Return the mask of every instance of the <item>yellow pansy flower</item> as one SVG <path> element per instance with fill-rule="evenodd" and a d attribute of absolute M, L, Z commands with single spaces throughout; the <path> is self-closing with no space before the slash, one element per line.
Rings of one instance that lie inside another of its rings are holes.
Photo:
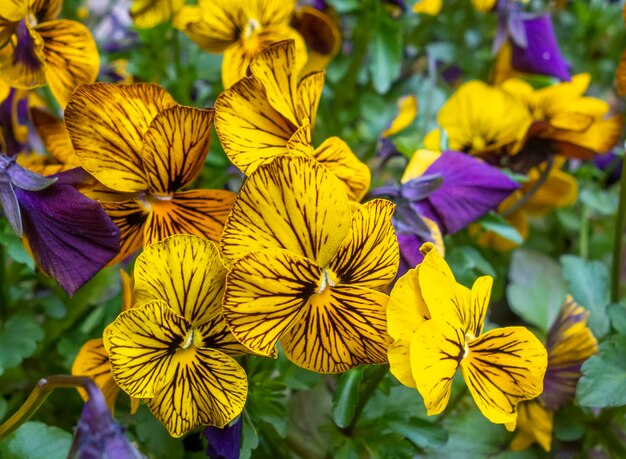
<path fill-rule="evenodd" d="M 130 15 L 135 25 L 139 28 L 151 28 L 168 21 L 174 14 L 184 6 L 186 0 L 133 0 L 130 9 Z"/>
<path fill-rule="evenodd" d="M 223 53 L 222 74 L 223 85 L 226 89 L 245 76 L 252 59 L 261 51 L 271 44 L 284 40 L 294 40 L 297 54 L 306 62 L 306 47 L 302 37 L 288 25 L 296 4 L 295 0 L 199 0 L 198 5 L 183 7 L 176 15 L 173 22 L 174 26 L 185 33 L 192 40 L 205 50 L 214 53 Z"/>
<path fill-rule="evenodd" d="M 589 159 L 597 154 L 606 152 L 613 148 L 620 139 L 624 123 L 622 114 L 607 117 L 610 108 L 608 103 L 596 98 L 584 96 L 591 80 L 590 74 L 577 74 L 569 81 L 535 90 L 529 83 L 519 79 L 509 79 L 500 86 L 524 104 L 532 115 L 534 123 L 529 133 L 529 142 L 535 142 L 534 150 L 538 149 L 536 142 L 541 141 L 547 142 L 550 152 L 578 159 Z"/>
<path fill-rule="evenodd" d="M 176 235 L 147 247 L 138 258 L 134 269 L 135 295 L 139 305 L 121 313 L 115 321 L 105 329 L 104 339 L 115 381 L 129 395 L 143 399 L 153 414 L 165 425 L 172 436 L 179 437 L 199 425 L 207 424 L 222 428 L 242 412 L 247 396 L 247 381 L 245 372 L 231 356 L 240 354 L 244 348 L 237 342 L 227 328 L 221 313 L 221 303 L 226 272 L 217 249 L 211 241 L 191 235 Z"/>
<path fill-rule="evenodd" d="M 213 109 L 199 109 L 178 105 L 162 87 L 152 84 L 117 85 L 100 83 L 79 87 L 68 104 L 65 114 L 66 125 L 76 154 L 82 167 L 95 177 L 106 189 L 96 195 L 107 213 L 121 230 L 121 251 L 114 263 L 124 258 L 142 246 L 179 233 L 194 234 L 218 241 L 226 218 L 236 195 L 226 190 L 181 190 L 192 183 L 202 169 L 209 148 Z"/>
<path fill-rule="evenodd" d="M 96 338 L 88 341 L 82 346 L 74 360 L 71 371 L 72 375 L 81 376 L 87 376 L 94 380 L 102 392 L 109 408 L 113 413 L 115 408 L 115 403 L 119 394 L 120 390 L 113 377 L 109 360 L 109 355 L 106 349 L 102 338 Z M 135 300 L 133 294 L 133 280 L 124 270 L 120 270 L 122 285 L 122 312 L 127 310 L 135 305 Z M 131 397 L 131 413 L 135 413 L 139 404 L 139 399 Z M 79 391 L 84 400 L 88 399 L 87 393 L 80 389 Z"/>
<path fill-rule="evenodd" d="M 389 334 L 395 339 L 390 350 L 391 371 L 403 384 L 416 388 L 422 396 L 429 415 L 440 414 L 446 407 L 450 397 L 452 380 L 459 366 L 469 390 L 483 415 L 494 423 L 506 424 L 509 429 L 513 429 L 517 416 L 517 403 L 531 399 L 541 394 L 547 363 L 546 349 L 530 331 L 523 327 L 506 327 L 483 332 L 483 324 L 489 303 L 492 280 L 491 276 L 483 276 L 476 281 L 471 290 L 457 283 L 448 265 L 430 242 L 421 247 L 425 255 L 424 261 L 400 279 L 392 291 L 388 309 Z"/>
<path fill-rule="evenodd" d="M 480 81 L 474 80 L 461 85 L 440 110 L 437 119 L 439 126 L 447 132 L 449 149 L 486 157 L 493 155 L 513 154 L 518 151 L 532 121 L 532 117 L 524 104 L 519 100 L 501 88 L 490 86 Z"/>
<path fill-rule="evenodd" d="M 75 88 L 80 84 L 95 82 L 99 68 L 99 58 L 96 44 L 87 28 L 82 24 L 75 21 L 56 19 L 62 9 L 62 0 L 12 0 L 3 3 L 0 13 L 0 80 L 15 88 L 30 89 L 48 84 L 53 94 L 61 106 L 65 106 Z"/>
<path fill-rule="evenodd" d="M 251 77 L 244 78 L 220 95 L 216 101 L 216 130 L 226 153 L 234 165 L 247 175 L 264 163 L 279 155 L 286 154 L 311 157 L 328 167 L 344 184 L 352 200 L 359 201 L 368 190 L 371 178 L 370 169 L 357 158 L 344 141 L 337 137 L 328 138 L 315 150 L 312 145 L 311 134 L 315 124 L 317 110 L 324 82 L 324 72 L 316 72 L 307 76 L 298 82 L 298 76 L 304 63 L 297 53 L 293 41 L 286 41 L 274 45 L 259 54 L 250 65 Z"/>
<path fill-rule="evenodd" d="M 544 381 L 544 391 L 537 399 L 520 403 L 519 408 L 518 422 L 514 438 L 511 443 L 511 450 L 523 450 L 536 442 L 548 453 L 551 449 L 554 412 L 564 407 L 574 399 L 577 383 L 581 376 L 581 367 L 585 360 L 597 352 L 597 342 L 593 334 L 587 325 L 589 313 L 568 295 L 564 302 L 556 319 L 550 328 L 547 340 L 548 366 Z"/>
<path fill-rule="evenodd" d="M 277 357 L 276 345 L 279 341 L 287 357 L 301 367 L 323 373 L 339 373 L 361 364 L 378 364 L 387 362 L 386 352 L 389 340 L 386 330 L 385 312 L 388 296 L 383 293 L 395 276 L 399 262 L 398 245 L 391 221 L 394 205 L 389 201 L 377 199 L 357 207 L 352 213 L 351 204 L 338 179 L 318 163 L 306 157 L 283 155 L 257 168 L 245 182 L 226 224 L 221 244 L 222 252 L 230 265 L 224 297 L 224 316 L 235 337 L 248 348 L 261 355 Z"/>
<path fill-rule="evenodd" d="M 416 13 L 421 14 L 433 15 L 438 15 L 442 8 L 443 4 L 443 0 L 418 0 L 413 6 L 412 10 Z"/>

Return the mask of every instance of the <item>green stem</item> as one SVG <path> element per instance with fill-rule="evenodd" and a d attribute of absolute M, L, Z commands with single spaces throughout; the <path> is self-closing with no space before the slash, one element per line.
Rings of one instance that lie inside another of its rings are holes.
<path fill-rule="evenodd" d="M 583 204 L 582 210 L 580 232 L 579 238 L 580 240 L 580 257 L 585 260 L 588 258 L 589 248 L 589 227 L 590 211 L 589 207 Z"/>
<path fill-rule="evenodd" d="M 11 416 L 7 421 L 0 425 L 0 440 L 13 432 L 30 419 L 41 406 L 54 389 L 61 388 L 72 388 L 81 387 L 85 389 L 94 383 L 88 377 L 82 377 L 66 375 L 58 375 L 40 379 L 29 396 L 16 413 Z"/>
<path fill-rule="evenodd" d="M 366 386 L 362 390 L 359 395 L 353 418 L 349 425 L 341 430 L 346 436 L 351 436 L 358 421 L 367 403 L 384 377 L 386 376 L 389 370 L 389 364 L 379 366 L 374 373 L 370 376 Z"/>
<path fill-rule="evenodd" d="M 615 231 L 613 249 L 612 265 L 611 288 L 611 301 L 615 303 L 619 301 L 619 289 L 621 266 L 621 258 L 623 238 L 626 222 L 626 157 L 623 162 L 622 171 L 620 183 L 619 205 L 615 225 Z"/>

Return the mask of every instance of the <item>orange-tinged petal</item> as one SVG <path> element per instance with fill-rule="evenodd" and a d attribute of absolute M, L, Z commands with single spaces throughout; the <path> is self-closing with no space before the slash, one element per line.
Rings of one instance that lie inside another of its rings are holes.
<path fill-rule="evenodd" d="M 386 332 L 385 310 L 389 296 L 376 291 L 348 285 L 337 285 L 325 288 L 321 293 L 312 295 L 297 323 L 281 337 L 280 342 L 286 356 L 298 366 L 321 373 L 341 373 L 362 364 L 381 364 L 387 362 L 387 349 L 391 341 Z"/>
<path fill-rule="evenodd" d="M 396 275 L 399 263 L 399 251 L 398 244 L 391 220 L 395 207 L 392 202 L 381 199 L 376 199 L 366 203 L 353 213 L 350 233 L 340 246 L 329 264 L 329 269 L 335 274 L 338 284 L 355 286 L 382 291 L 389 285 Z"/>
<path fill-rule="evenodd" d="M 36 30 L 43 40 L 44 47 L 46 79 L 51 90 L 61 107 L 65 107 L 75 89 L 82 84 L 95 82 L 99 69 L 99 58 L 97 46 L 87 27 L 75 21 L 65 20 L 55 20 L 42 23 L 36 26 Z"/>
<path fill-rule="evenodd" d="M 141 154 L 151 193 L 168 195 L 187 186 L 196 178 L 203 166 L 210 144 L 210 137 L 214 110 L 198 109 L 182 106 L 174 106 L 157 114 L 144 136 Z"/>
<path fill-rule="evenodd" d="M 71 167 L 81 166 L 74 152 L 70 138 L 66 128 L 63 122 L 48 111 L 38 107 L 33 107 L 30 111 L 31 118 L 39 136 L 50 154 L 58 161 L 62 164 Z"/>
<path fill-rule="evenodd" d="M 315 71 L 323 70 L 337 54 L 341 47 L 341 34 L 336 21 L 323 12 L 310 6 L 303 5 L 296 10 L 291 23 L 292 25 L 304 39 L 308 49 L 308 59 L 304 67 L 301 72 L 303 76 Z"/>
<path fill-rule="evenodd" d="M 616 145 L 620 138 L 624 125 L 624 119 L 622 115 L 616 115 L 605 119 L 598 120 L 591 125 L 588 129 L 583 132 L 577 132 L 558 130 L 549 133 L 546 137 L 551 141 L 551 145 L 555 148 L 555 152 L 567 157 L 581 159 L 591 159 L 597 154 L 608 152 Z"/>
<path fill-rule="evenodd" d="M 330 137 L 323 142 L 314 152 L 314 158 L 329 169 L 336 176 L 341 180 L 350 199 L 359 202 L 367 192 L 371 182 L 371 173 L 369 167 L 358 159 L 358 157 L 353 153 L 348 144 L 338 137 Z"/>
<path fill-rule="evenodd" d="M 152 84 L 114 85 L 105 83 L 82 85 L 76 90 L 65 111 L 66 124 L 75 152 L 84 168 L 110 189 L 122 192 L 134 192 L 147 190 L 148 181 L 143 168 L 143 160 L 141 154 L 144 136 L 156 115 L 167 108 L 175 105 L 174 100 L 162 87 Z"/>
<path fill-rule="evenodd" d="M 251 252 L 274 248 L 283 248 L 314 261 L 320 266 L 326 266 L 336 252 L 341 243 L 349 233 L 352 217 L 349 201 L 338 179 L 323 166 L 313 160 L 299 156 L 283 155 L 260 167 L 248 178 L 239 194 L 224 228 L 221 246 L 223 256 L 228 260 L 232 261 Z"/>
<path fill-rule="evenodd" d="M 542 216 L 558 208 L 570 206 L 576 202 L 578 195 L 578 183 L 574 177 L 567 173 L 557 168 L 553 168 L 548 172 L 548 176 L 543 183 L 532 196 L 523 206 L 523 210 L 533 215 Z M 528 173 L 529 181 L 522 184 L 522 191 L 527 194 L 532 187 L 539 179 L 540 173 L 536 167 Z"/>
<path fill-rule="evenodd" d="M 175 193 L 170 200 L 164 200 L 152 199 L 151 204 L 151 211 L 145 225 L 145 243 L 149 244 L 160 241 L 166 237 L 176 234 L 190 234 L 207 238 L 215 242 L 220 240 L 225 222 L 230 212 L 236 197 L 235 193 L 225 190 L 193 190 Z"/>
<path fill-rule="evenodd" d="M 177 359 L 172 380 L 158 391 L 153 398 L 145 401 L 149 409 L 166 427 L 173 437 L 179 437 L 198 425 L 210 425 L 222 428 L 241 413 L 245 404 L 248 386 L 245 372 L 235 360 L 219 351 L 212 349 L 186 349 L 187 354 Z"/>
<path fill-rule="evenodd" d="M 227 155 L 234 165 L 247 175 L 253 172 L 258 166 L 280 154 L 287 153 L 287 143 L 297 129 L 271 107 L 267 100 L 263 87 L 256 79 L 246 78 L 237 83 L 218 97 L 215 104 L 216 110 L 216 131 Z"/>
<path fill-rule="evenodd" d="M 275 346 L 280 337 L 301 320 L 305 312 L 304 308 L 310 296 L 314 294 L 322 274 L 321 268 L 315 265 L 311 260 L 282 249 L 260 251 L 248 254 L 235 262 L 228 273 L 223 302 L 223 312 L 226 322 L 237 339 L 248 348 L 261 355 L 276 357 L 277 353 Z"/>
<path fill-rule="evenodd" d="M 543 391 L 543 380 L 547 365 L 547 353 L 545 347 L 530 331 L 523 327 L 506 327 L 492 330 L 467 343 L 468 349 L 467 354 L 461 361 L 461 367 L 465 381 L 476 403 L 484 416 L 494 423 L 509 424 L 509 428 L 514 426 L 517 416 L 516 408 L 519 402 L 537 397 Z"/>
<path fill-rule="evenodd" d="M 298 86 L 298 94 L 296 104 L 296 116 L 302 122 L 309 121 L 312 130 L 315 125 L 317 111 L 323 88 L 325 79 L 324 72 L 317 72 L 308 75 L 301 80 Z"/>
<path fill-rule="evenodd" d="M 464 338 L 458 329 L 448 323 L 430 320 L 422 324 L 413 337 L 410 344 L 410 357 L 412 373 L 416 387 L 422 396 L 429 416 L 441 413 L 446 407 L 450 398 L 452 381 L 464 352 L 463 344 Z"/>
<path fill-rule="evenodd" d="M 5 38 L 12 41 L 0 50 L 0 78 L 9 86 L 22 89 L 29 89 L 45 85 L 46 81 L 44 47 L 43 38 L 34 30 L 26 19 L 22 19 L 13 29 L 13 25 Z"/>
<path fill-rule="evenodd" d="M 144 208 L 140 206 L 137 200 L 130 199 L 125 201 L 115 202 L 100 202 L 103 208 L 107 214 L 120 230 L 120 252 L 108 265 L 113 265 L 123 260 L 143 246 L 144 236 L 144 226 L 148 216 Z"/>
<path fill-rule="evenodd" d="M 134 274 L 135 286 L 134 291 L 138 302 L 146 302 L 154 300 L 161 300 L 167 303 L 174 313 L 185 318 L 194 328 L 210 320 L 221 312 L 221 300 L 223 295 L 226 272 L 216 246 L 210 241 L 200 237 L 188 235 L 175 235 L 145 247 L 135 262 Z"/>
<path fill-rule="evenodd" d="M 103 338 L 96 338 L 88 341 L 82 346 L 74 361 L 71 371 L 72 375 L 81 376 L 87 376 L 91 378 L 101 390 L 104 396 L 110 410 L 114 411 L 116 399 L 120 391 L 119 387 L 115 382 L 112 375 L 109 360 L 109 355 L 104 346 Z M 85 391 L 80 390 L 81 397 L 85 400 L 89 397 Z"/>

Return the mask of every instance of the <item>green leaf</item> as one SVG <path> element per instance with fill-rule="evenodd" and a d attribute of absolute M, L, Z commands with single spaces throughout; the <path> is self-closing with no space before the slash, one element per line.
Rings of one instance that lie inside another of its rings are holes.
<path fill-rule="evenodd" d="M 510 283 L 507 288 L 506 295 L 510 306 L 513 311 L 527 322 L 536 326 L 546 332 L 556 317 L 567 294 L 567 290 L 560 265 L 553 259 L 541 253 L 523 249 L 513 252 L 509 274 Z"/>
<path fill-rule="evenodd" d="M 583 364 L 582 371 L 583 375 L 578 383 L 576 396 L 579 403 L 586 406 L 595 407 L 606 407 L 621 406 L 626 404 L 626 358 L 626 335 L 615 335 L 610 340 L 600 344 L 599 353 L 591 357 Z"/>
<path fill-rule="evenodd" d="M 417 446 L 422 448 L 431 447 L 438 447 L 444 445 L 448 439 L 448 432 L 442 427 L 423 419 L 413 417 L 408 422 L 396 421 L 392 421 L 388 423 L 392 430 L 400 434 Z"/>
<path fill-rule="evenodd" d="M 154 451 L 159 453 L 159 457 L 176 458 L 183 457 L 184 453 L 184 448 L 181 442 L 171 437 L 166 429 L 149 411 L 143 404 L 135 414 L 136 426 L 136 435 L 144 446 L 143 451 Z"/>
<path fill-rule="evenodd" d="M 44 338 L 44 333 L 42 329 L 35 321 L 33 316 L 22 314 L 17 314 L 10 318 L 4 325 L 0 327 L 0 376 L 5 369 L 12 368 L 20 364 L 24 358 L 32 356 L 36 351 L 38 342 Z"/>
<path fill-rule="evenodd" d="M 608 306 L 607 310 L 610 320 L 612 328 L 619 333 L 626 336 L 626 305 L 619 303 L 613 303 Z"/>
<path fill-rule="evenodd" d="M 370 57 L 368 68 L 374 88 L 378 94 L 385 94 L 390 88 L 394 80 L 399 76 L 402 62 L 402 39 L 398 23 L 390 19 L 388 15 L 382 15 L 379 19 L 377 26 L 373 32 L 373 34 L 369 49 Z"/>
<path fill-rule="evenodd" d="M 47 296 L 41 299 L 40 303 L 43 307 L 46 315 L 54 319 L 62 319 L 67 315 L 67 310 L 62 300 L 55 296 Z"/>
<path fill-rule="evenodd" d="M 49 426 L 41 422 L 27 422 L 0 443 L 0 456 L 3 459 L 66 459 L 72 442 L 72 435 L 65 431 L 56 427 Z"/>
<path fill-rule="evenodd" d="M 0 421 L 2 421 L 7 413 L 7 402 L 5 398 L 1 396 L 0 397 Z"/>
<path fill-rule="evenodd" d="M 504 217 L 492 211 L 477 221 L 484 229 L 493 232 L 502 237 L 516 244 L 521 244 L 525 241 L 516 228 L 511 225 Z"/>
<path fill-rule="evenodd" d="M 256 430 L 252 421 L 245 411 L 242 415 L 243 417 L 242 443 L 240 453 L 240 459 L 250 459 L 252 451 L 256 449 L 259 445 L 259 438 Z"/>
<path fill-rule="evenodd" d="M 350 425 L 354 416 L 359 397 L 359 389 L 363 376 L 363 366 L 344 373 L 340 376 L 338 386 L 333 397 L 333 402 L 332 417 L 337 426 L 344 428 Z"/>
<path fill-rule="evenodd" d="M 592 189 L 586 188 L 581 191 L 580 196 L 580 200 L 589 207 L 595 211 L 603 215 L 614 215 L 616 212 L 618 204 L 618 199 L 616 194 L 613 194 L 601 189 Z"/>
<path fill-rule="evenodd" d="M 24 264 L 31 270 L 34 270 L 34 261 L 32 257 L 25 248 L 20 237 L 11 232 L 2 232 L 0 235 L 0 243 L 5 247 L 10 258 L 19 263 Z"/>
<path fill-rule="evenodd" d="M 590 328 L 596 337 L 604 336 L 609 331 L 609 321 L 606 310 L 608 305 L 608 270 L 602 262 L 598 261 L 587 261 L 575 256 L 567 255 L 561 257 L 561 263 L 563 267 L 563 274 L 568 285 L 569 291 L 577 303 L 584 307 L 591 313 L 588 322 Z"/>

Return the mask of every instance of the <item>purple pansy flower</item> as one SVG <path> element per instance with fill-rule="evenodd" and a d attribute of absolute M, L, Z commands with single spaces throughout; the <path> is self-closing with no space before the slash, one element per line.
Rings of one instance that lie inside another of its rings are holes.
<path fill-rule="evenodd" d="M 222 429 L 210 426 L 206 427 L 203 433 L 208 441 L 208 447 L 206 452 L 207 456 L 213 459 L 238 459 L 240 456 L 240 452 L 242 433 L 242 416 L 239 416 L 235 423 Z"/>
<path fill-rule="evenodd" d="M 623 158 L 612 152 L 594 156 L 593 162 L 596 167 L 601 170 L 607 172 L 606 185 L 610 186 L 620 181 L 623 165 Z"/>
<path fill-rule="evenodd" d="M 554 30 L 550 14 L 539 15 L 522 13 L 519 6 L 516 2 L 502 1 L 498 3 L 498 27 L 494 44 L 494 52 L 498 51 L 507 39 L 512 47 L 512 68 L 521 72 L 552 76 L 565 81 L 569 81 L 571 77 L 568 65 L 561 53 Z"/>
<path fill-rule="evenodd" d="M 0 145 L 5 152 L 10 156 L 14 156 L 27 149 L 27 134 L 28 130 L 26 126 L 29 122 L 27 92 L 11 88 L 7 97 L 2 101 L 0 101 Z M 18 131 L 24 128 L 24 133 Z"/>
<path fill-rule="evenodd" d="M 14 231 L 20 236 L 24 235 L 39 267 L 47 274 L 55 279 L 68 294 L 72 295 L 119 253 L 120 235 L 119 230 L 97 202 L 86 197 L 74 187 L 85 178 L 86 173 L 79 168 L 48 177 L 34 173 L 16 163 L 14 159 L 0 155 L 0 200 L 6 217 Z"/>
<path fill-rule="evenodd" d="M 67 459 L 145 459 L 129 441 L 124 434 L 122 426 L 115 422 L 100 390 L 94 383 L 89 381 L 86 385 L 89 398 L 83 407 L 82 413 L 77 425 L 73 442 Z"/>

